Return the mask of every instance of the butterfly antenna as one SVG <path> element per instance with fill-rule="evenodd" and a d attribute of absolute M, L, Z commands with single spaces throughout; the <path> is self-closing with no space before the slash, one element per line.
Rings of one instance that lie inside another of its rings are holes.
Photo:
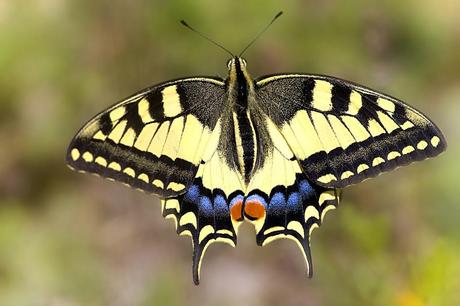
<path fill-rule="evenodd" d="M 239 57 L 241 57 L 244 53 L 254 42 L 258 40 L 259 37 L 267 31 L 267 29 L 284 13 L 281 11 L 279 12 L 278 12 L 270 22 L 270 23 L 265 26 L 262 31 L 260 31 L 258 35 L 246 46 L 240 54 Z"/>
<path fill-rule="evenodd" d="M 230 51 L 226 48 L 212 39 L 206 36 L 200 32 L 191 27 L 185 20 L 181 20 L 180 23 L 187 28 L 213 44 L 225 51 L 233 57 L 235 57 L 235 55 Z"/>

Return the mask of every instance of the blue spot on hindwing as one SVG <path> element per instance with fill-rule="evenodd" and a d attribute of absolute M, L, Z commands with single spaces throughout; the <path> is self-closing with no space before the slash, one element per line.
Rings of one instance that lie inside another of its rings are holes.
<path fill-rule="evenodd" d="M 277 193 L 273 194 L 270 200 L 268 208 L 268 212 L 271 214 L 280 214 L 284 212 L 286 204 L 285 198 L 283 193 L 279 192 L 275 192 Z"/>
<path fill-rule="evenodd" d="M 303 179 L 298 184 L 299 191 L 303 199 L 308 198 L 315 192 L 313 188 L 309 183 L 307 180 Z"/>
<path fill-rule="evenodd" d="M 299 192 L 291 192 L 293 193 L 289 194 L 287 202 L 287 206 L 289 211 L 295 211 L 303 208 L 302 202 L 302 198 Z"/>
<path fill-rule="evenodd" d="M 287 204 L 289 208 L 296 208 L 301 201 L 301 197 L 299 192 L 291 192 L 288 197 Z"/>
<path fill-rule="evenodd" d="M 199 205 L 198 207 L 201 213 L 202 212 L 204 216 L 209 216 L 213 214 L 213 208 L 211 200 L 206 196 L 201 196 L 199 201 Z"/>
<path fill-rule="evenodd" d="M 184 200 L 189 201 L 187 202 L 197 203 L 200 196 L 200 193 L 199 186 L 194 184 L 187 189 L 187 191 L 184 196 Z"/>
<path fill-rule="evenodd" d="M 217 214 L 223 214 L 228 212 L 228 208 L 226 199 L 221 195 L 216 195 L 214 199 L 214 210 L 215 210 Z"/>

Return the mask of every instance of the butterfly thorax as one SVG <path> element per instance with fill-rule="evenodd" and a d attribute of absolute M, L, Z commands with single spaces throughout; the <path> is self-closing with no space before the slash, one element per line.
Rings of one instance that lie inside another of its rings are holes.
<path fill-rule="evenodd" d="M 229 126 L 233 132 L 233 137 L 226 137 L 222 140 L 227 142 L 227 148 L 231 146 L 233 166 L 239 171 L 246 184 L 248 184 L 256 165 L 258 141 L 256 127 L 254 123 L 253 113 L 250 113 L 255 103 L 251 103 L 255 98 L 254 84 L 246 69 L 246 60 L 236 57 L 229 61 L 229 75 L 226 81 L 227 87 L 227 96 L 229 109 L 227 118 Z"/>

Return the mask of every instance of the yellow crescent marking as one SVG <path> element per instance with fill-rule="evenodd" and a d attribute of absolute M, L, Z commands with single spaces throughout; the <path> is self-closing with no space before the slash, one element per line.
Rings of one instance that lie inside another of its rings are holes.
<path fill-rule="evenodd" d="M 78 149 L 74 148 L 71 151 L 71 156 L 72 160 L 76 161 L 80 156 L 80 151 Z"/>
<path fill-rule="evenodd" d="M 417 149 L 422 150 L 424 150 L 428 145 L 426 141 L 423 140 L 421 141 L 417 144 Z"/>
<path fill-rule="evenodd" d="M 235 247 L 236 246 L 233 240 L 229 238 L 225 237 L 216 237 L 215 240 L 215 242 L 220 242 L 225 243 L 233 247 Z M 211 241 L 210 242 L 211 244 Z"/>
<path fill-rule="evenodd" d="M 156 179 L 151 183 L 158 188 L 163 189 L 164 189 L 164 184 L 161 180 L 157 179 Z"/>
<path fill-rule="evenodd" d="M 273 227 L 272 227 L 264 231 L 264 235 L 267 235 L 273 232 L 279 231 L 283 231 L 284 229 L 284 227 L 279 226 L 275 226 Z"/>
<path fill-rule="evenodd" d="M 344 180 L 354 175 L 354 173 L 350 171 L 346 171 L 342 173 L 340 179 L 343 180 Z"/>
<path fill-rule="evenodd" d="M 143 173 L 141 173 L 140 175 L 139 173 L 138 179 L 145 182 L 145 183 L 149 183 L 149 178 L 147 174 Z"/>
<path fill-rule="evenodd" d="M 314 217 L 319 220 L 320 218 L 318 210 L 314 207 L 315 206 L 310 205 L 305 209 L 304 217 L 306 222 L 307 221 L 312 217 Z"/>
<path fill-rule="evenodd" d="M 321 193 L 319 197 L 319 205 L 322 206 L 326 201 L 331 200 L 335 200 L 336 198 L 334 193 L 332 192 L 334 191 L 326 191 L 322 193 Z"/>
<path fill-rule="evenodd" d="M 95 163 L 96 163 L 104 167 L 107 167 L 107 160 L 104 158 L 100 156 L 99 156 L 95 159 Z"/>
<path fill-rule="evenodd" d="M 387 159 L 387 160 L 391 160 L 401 156 L 401 154 L 399 152 L 393 151 L 389 153 L 388 152 Z"/>
<path fill-rule="evenodd" d="M 431 143 L 433 147 L 437 147 L 438 146 L 440 142 L 440 138 L 436 136 L 434 136 L 433 138 L 432 136 Z"/>
<path fill-rule="evenodd" d="M 295 231 L 302 236 L 303 239 L 305 236 L 303 227 L 300 222 L 296 221 L 290 221 L 287 226 L 287 229 Z"/>
<path fill-rule="evenodd" d="M 180 205 L 178 200 L 176 199 L 169 199 L 165 201 L 164 209 L 172 209 L 176 210 L 177 213 L 180 213 Z"/>
<path fill-rule="evenodd" d="M 186 224 L 192 224 L 196 229 L 197 227 L 197 220 L 195 214 L 192 212 L 188 212 L 182 216 L 179 221 L 179 225 L 182 226 Z"/>
<path fill-rule="evenodd" d="M 124 169 L 123 172 L 124 173 L 134 178 L 135 176 L 135 172 L 132 168 L 128 167 Z"/>
<path fill-rule="evenodd" d="M 369 166 L 365 164 L 360 164 L 357 168 L 357 172 L 358 174 L 370 168 L 369 167 Z"/>
<path fill-rule="evenodd" d="M 332 181 L 336 181 L 337 179 L 334 175 L 330 174 L 325 174 L 327 175 L 324 175 L 318 178 L 317 181 L 318 181 L 325 184 L 330 183 Z"/>
<path fill-rule="evenodd" d="M 372 166 L 374 167 L 380 164 L 385 162 L 385 160 L 384 159 L 380 157 L 377 157 L 373 159 Z"/>
<path fill-rule="evenodd" d="M 93 160 L 93 155 L 89 152 L 87 151 L 83 153 L 82 158 L 87 162 L 92 162 Z"/>
<path fill-rule="evenodd" d="M 233 235 L 232 231 L 225 229 L 220 229 L 219 231 L 218 229 L 216 233 L 219 234 L 227 235 L 232 236 L 233 236 Z"/>
<path fill-rule="evenodd" d="M 181 236 L 186 236 L 193 237 L 191 232 L 189 231 L 191 230 L 186 229 L 182 231 L 178 234 Z"/>
<path fill-rule="evenodd" d="M 209 235 L 214 233 L 214 228 L 210 225 L 205 225 L 201 230 L 199 234 L 199 243 L 200 243 Z"/>
<path fill-rule="evenodd" d="M 180 183 L 172 182 L 170 182 L 167 187 L 167 189 L 170 189 L 177 192 L 183 190 L 185 187 L 186 186 Z"/>
<path fill-rule="evenodd" d="M 121 171 L 121 167 L 119 163 L 115 162 L 111 162 L 108 166 L 108 168 L 112 169 L 116 171 Z"/>
<path fill-rule="evenodd" d="M 410 145 L 405 147 L 404 147 L 402 151 L 402 154 L 408 154 L 414 151 L 415 151 L 414 147 Z"/>

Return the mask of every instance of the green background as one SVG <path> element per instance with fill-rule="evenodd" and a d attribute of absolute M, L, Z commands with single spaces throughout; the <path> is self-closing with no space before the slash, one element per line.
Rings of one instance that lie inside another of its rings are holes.
<path fill-rule="evenodd" d="M 364 1 L 180 1 L 0 0 L 0 306 L 72 305 L 203 305 L 396 305 L 401 306 L 460 305 L 460 207 L 458 199 L 460 84 L 460 2 L 456 0 Z M 177 21 L 183 18 L 236 53 L 280 10 L 286 13 L 245 55 L 252 76 L 281 72 L 310 72 L 342 77 L 397 96 L 429 115 L 445 133 L 449 146 L 448 151 L 438 158 L 409 166 L 345 189 L 341 207 L 327 216 L 324 225 L 313 234 L 312 249 L 315 272 L 313 280 L 306 280 L 302 256 L 292 241 L 280 241 L 264 248 L 256 247 L 254 230 L 248 225 L 242 227 L 237 249 L 219 243 L 209 249 L 204 260 L 201 286 L 194 286 L 191 277 L 191 247 L 189 239 L 176 237 L 172 221 L 163 221 L 157 199 L 112 182 L 72 172 L 64 164 L 67 143 L 80 126 L 93 115 L 117 101 L 147 86 L 177 77 L 200 75 L 226 75 L 226 54 L 179 25 Z"/>

